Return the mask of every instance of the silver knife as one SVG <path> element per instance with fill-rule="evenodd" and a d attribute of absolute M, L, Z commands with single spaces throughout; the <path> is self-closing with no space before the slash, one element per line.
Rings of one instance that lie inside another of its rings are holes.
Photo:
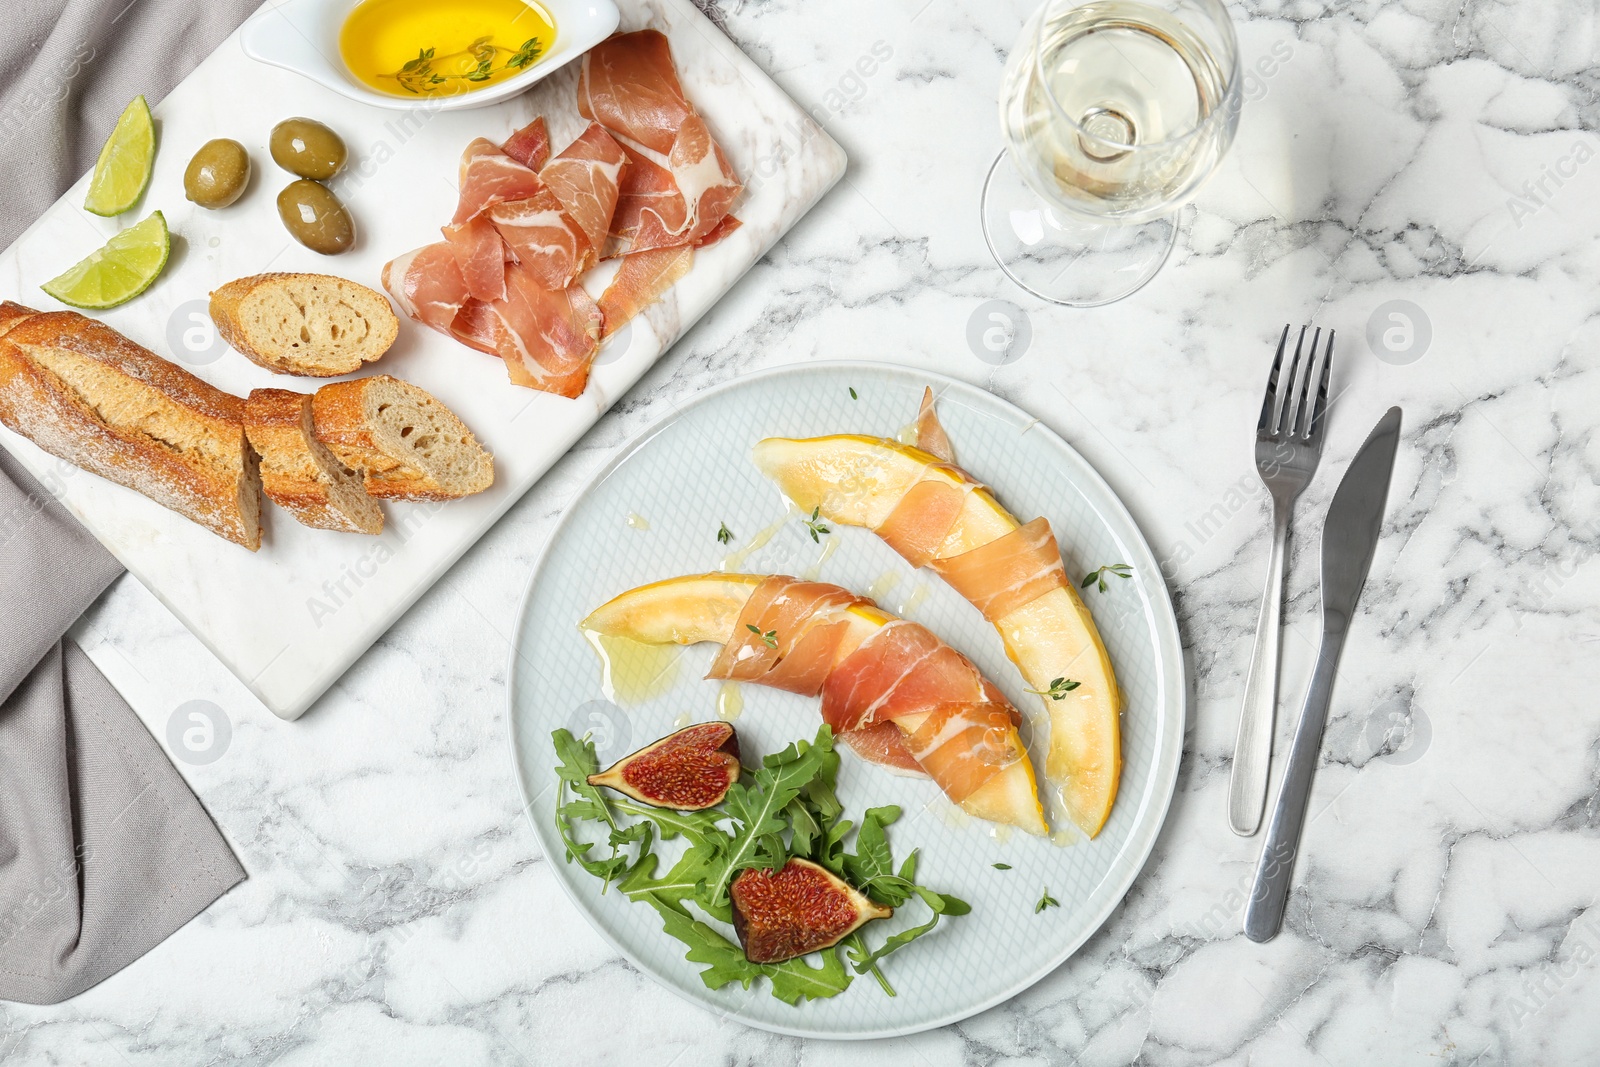
<path fill-rule="evenodd" d="M 1349 465 L 1330 504 L 1322 539 L 1322 640 L 1260 856 L 1244 918 L 1244 932 L 1252 942 L 1269 941 L 1280 931 L 1304 822 L 1311 783 L 1316 770 L 1337 663 L 1379 540 L 1401 429 L 1401 409 L 1393 406 L 1379 421 Z"/>

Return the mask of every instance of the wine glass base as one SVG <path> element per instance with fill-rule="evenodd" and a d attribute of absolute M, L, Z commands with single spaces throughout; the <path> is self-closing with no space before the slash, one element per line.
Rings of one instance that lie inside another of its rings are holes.
<path fill-rule="evenodd" d="M 1043 300 L 1070 307 L 1092 307 L 1119 301 L 1140 289 L 1163 267 L 1177 239 L 1176 216 L 1134 225 L 1101 224 L 1079 220 L 1048 204 L 1027 185 L 1006 151 L 1002 151 L 989 170 L 982 193 L 982 225 L 986 242 L 999 267 L 1015 284 Z"/>

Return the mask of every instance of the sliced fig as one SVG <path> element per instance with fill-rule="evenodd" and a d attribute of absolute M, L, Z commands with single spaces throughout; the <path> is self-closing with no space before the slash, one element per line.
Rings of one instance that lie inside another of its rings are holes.
<path fill-rule="evenodd" d="M 870 920 L 890 917 L 894 909 L 878 905 L 818 864 L 792 857 L 782 867 L 771 870 L 746 869 L 734 878 L 730 888 L 734 927 L 748 960 L 758 963 L 778 962 L 830 947 Z"/>
<path fill-rule="evenodd" d="M 606 770 L 587 778 L 590 785 L 610 787 L 648 805 L 679 810 L 701 810 L 719 803 L 740 774 L 739 748 L 734 728 L 727 722 L 716 721 L 693 725 L 677 731 L 625 757 Z"/>

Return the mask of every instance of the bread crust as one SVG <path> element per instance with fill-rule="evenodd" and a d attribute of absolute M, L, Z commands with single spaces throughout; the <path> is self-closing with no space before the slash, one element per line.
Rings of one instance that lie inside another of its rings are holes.
<path fill-rule="evenodd" d="M 313 422 L 315 434 L 346 467 L 369 475 L 386 473 L 399 467 L 398 462 L 376 446 L 364 413 L 363 394 L 368 379 L 363 378 L 327 384 L 319 388 L 313 396 Z"/>
<path fill-rule="evenodd" d="M 292 272 L 273 272 L 236 279 L 211 292 L 209 311 L 218 332 L 229 345 L 255 363 L 274 372 L 305 377 L 334 377 L 357 370 L 366 363 L 381 357 L 392 345 L 398 334 L 398 320 L 384 295 L 370 288 L 337 276 Z M 372 321 L 376 354 L 369 359 L 360 358 L 341 366 L 325 367 L 289 358 L 263 349 L 252 341 L 242 319 L 245 300 L 262 287 L 296 279 L 322 284 L 331 288 L 350 287 L 367 292 L 385 313 Z"/>
<path fill-rule="evenodd" d="M 0 421 L 49 453 L 142 494 L 220 535 L 253 551 L 260 547 L 260 487 L 254 454 L 245 438 L 242 402 L 132 342 L 106 325 L 75 312 L 39 312 L 8 302 L 0 310 Z M 94 361 L 124 378 L 155 390 L 214 444 L 222 466 L 207 464 L 140 431 L 110 424 L 69 384 L 40 362 L 53 351 Z"/>
<path fill-rule="evenodd" d="M 364 406 L 364 392 L 371 384 L 390 378 L 381 375 L 323 385 L 313 396 L 313 421 L 315 434 L 345 466 L 363 474 L 367 493 L 374 498 L 419 501 L 446 501 L 458 499 L 482 488 L 465 493 L 447 489 L 422 470 L 399 462 L 378 444 L 371 430 Z"/>
<path fill-rule="evenodd" d="M 245 402 L 246 432 L 252 446 L 262 456 L 262 485 L 267 497 L 305 526 L 341 532 L 376 534 L 382 531 L 383 515 L 374 505 L 366 515 L 354 513 L 335 499 L 323 475 L 323 470 L 306 437 L 309 430 L 309 395 L 282 389 L 254 389 Z M 359 480 L 349 485 L 355 493 L 363 492 Z"/>

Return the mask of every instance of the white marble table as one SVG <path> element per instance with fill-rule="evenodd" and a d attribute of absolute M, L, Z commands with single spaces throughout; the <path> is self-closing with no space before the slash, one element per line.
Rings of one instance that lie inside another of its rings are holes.
<path fill-rule="evenodd" d="M 133 579 L 123 578 L 76 632 L 159 737 L 186 701 L 209 701 L 232 727 L 219 759 L 179 765 L 248 867 L 251 878 L 140 962 L 62 1007 L 0 1007 L 0 1059 L 8 1063 L 837 1063 L 983 1063 L 1551 1064 L 1589 1060 L 1600 1036 L 1600 838 L 1597 574 L 1600 387 L 1600 170 L 1594 73 L 1600 14 L 1536 2 L 1235 6 L 1246 62 L 1275 56 L 1271 75 L 1258 75 L 1233 154 L 1197 203 L 1167 271 L 1130 301 L 1092 312 L 1046 308 L 1014 291 L 986 257 L 975 202 L 997 142 L 993 89 L 1028 3 L 777 1 L 724 5 L 730 34 L 844 143 L 853 163 L 845 181 L 300 722 L 274 719 Z M 622 962 L 561 896 L 521 817 L 505 739 L 506 646 L 529 564 L 579 481 L 629 435 L 708 383 L 782 362 L 847 357 L 893 360 L 967 378 L 1029 408 L 1088 456 L 1126 499 L 1168 568 L 1193 673 L 1189 742 L 1166 833 L 1125 904 L 1073 961 L 1018 1000 L 956 1027 L 863 1049 L 771 1037 L 691 1009 Z M 1306 496 L 1291 569 L 1284 693 L 1301 691 L 1316 636 L 1315 534 L 1340 469 L 1381 409 L 1400 402 L 1407 419 L 1390 520 L 1343 664 L 1286 932 L 1264 947 L 1239 934 L 1237 908 L 1258 844 L 1231 835 L 1223 813 L 1229 755 L 1266 547 L 1248 443 L 1271 340 L 1284 322 L 1312 319 L 1340 330 L 1338 400 L 1323 470 Z M 1033 340 L 1016 363 L 990 366 L 965 341 L 970 317 L 992 299 L 1013 300 L 1027 315 Z M 1376 356 L 1364 337 L 1375 311 L 1410 300 L 1432 334 L 1425 351 Z"/>

